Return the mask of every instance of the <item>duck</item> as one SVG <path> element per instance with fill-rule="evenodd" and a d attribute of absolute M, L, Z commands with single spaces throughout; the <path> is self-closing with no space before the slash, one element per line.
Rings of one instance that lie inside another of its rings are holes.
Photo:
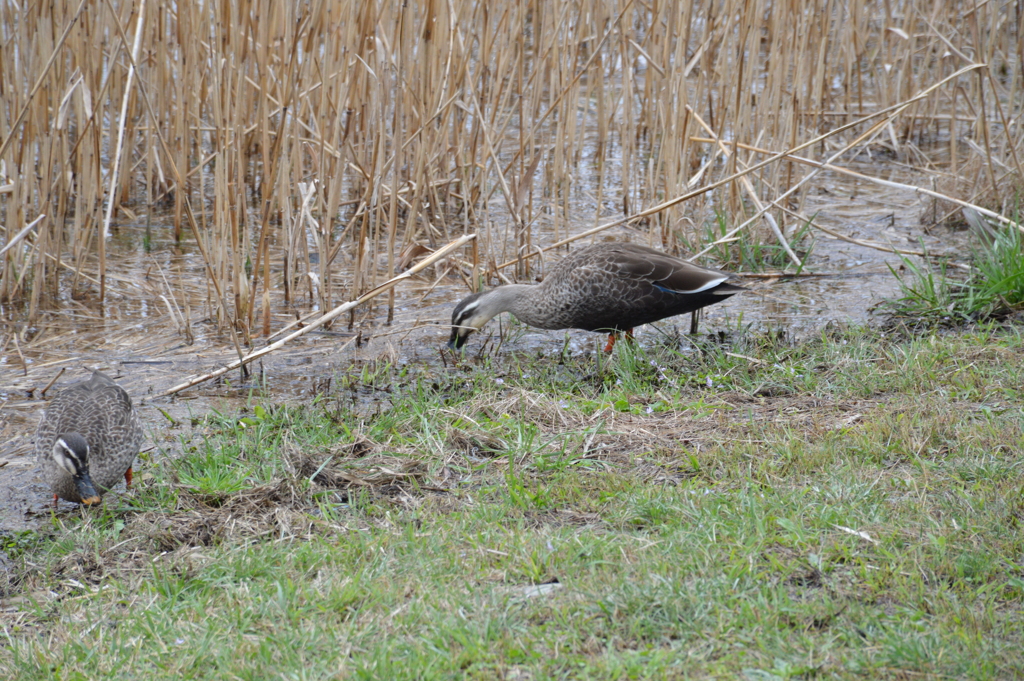
<path fill-rule="evenodd" d="M 479 330 L 492 318 L 504 312 L 509 312 L 520 321 L 530 326 L 552 330 L 573 328 L 610 334 L 604 352 L 611 352 L 620 332 L 630 337 L 635 327 L 710 306 L 747 289 L 729 282 L 735 275 L 721 270 L 700 266 L 646 246 L 623 242 L 609 242 L 586 247 L 562 259 L 540 283 L 535 285 L 509 284 L 468 296 L 459 302 L 453 311 L 451 333 L 448 347 L 454 350 L 462 348 L 471 334 Z"/>
<path fill-rule="evenodd" d="M 90 506 L 100 503 L 102 496 L 124 478 L 127 488 L 131 486 L 134 460 L 140 449 L 144 436 L 138 415 L 127 392 L 112 379 L 99 371 L 94 371 L 89 379 L 69 386 L 58 393 L 45 410 L 36 432 L 35 451 L 45 479 L 53 493 L 53 504 L 56 508 L 58 498 Z"/>

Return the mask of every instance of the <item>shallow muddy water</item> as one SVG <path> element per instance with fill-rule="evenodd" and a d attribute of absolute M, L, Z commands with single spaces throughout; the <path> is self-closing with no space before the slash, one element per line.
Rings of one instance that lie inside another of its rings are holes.
<path fill-rule="evenodd" d="M 40 391 L 59 374 L 51 393 L 99 368 L 116 378 L 134 397 L 147 434 L 146 456 L 174 455 L 192 434 L 191 418 L 214 410 L 235 413 L 259 385 L 267 391 L 262 403 L 309 401 L 335 375 L 361 361 L 379 359 L 441 367 L 440 352 L 447 339 L 451 308 L 467 291 L 461 280 L 451 278 L 432 288 L 433 274 L 414 279 L 397 288 L 395 322 L 387 326 L 385 304 L 356 312 L 357 328 L 350 332 L 344 316 L 329 331 L 310 333 L 253 364 L 253 378 L 243 384 L 236 370 L 220 381 L 203 383 L 169 399 L 158 395 L 189 377 L 207 373 L 238 357 L 228 337 L 210 322 L 199 257 L 187 251 L 176 255 L 172 246 L 157 239 L 152 255 L 141 254 L 141 227 L 126 226 L 110 243 L 111 258 L 125 261 L 114 280 L 104 313 L 87 302 L 73 303 L 38 326 L 42 331 L 27 346 L 8 342 L 0 358 L 0 532 L 36 528 L 50 516 L 48 489 L 40 480 L 32 449 L 34 430 L 47 401 Z M 751 291 L 704 310 L 700 331 L 785 329 L 792 339 L 813 333 L 829 321 L 860 323 L 870 320 L 870 308 L 898 291 L 888 265 L 899 267 L 899 257 L 814 232 L 815 245 L 806 269 L 828 276 L 781 280 L 748 279 Z M 920 200 L 910 193 L 823 175 L 805 200 L 804 215 L 816 215 L 816 222 L 848 236 L 918 250 L 922 242 L 934 253 L 950 252 L 964 236 L 939 228 L 926 235 L 919 224 Z M 161 298 L 158 276 L 173 268 L 200 273 L 177 293 L 189 297 L 193 343 L 186 343 Z M 504 342 L 499 352 L 561 352 L 566 332 L 529 329 Z M 570 331 L 570 348 L 575 352 L 593 351 L 602 340 L 598 334 Z M 503 325 L 496 320 L 469 342 L 470 355 Z M 600 237 L 644 241 L 640 233 L 621 228 Z M 274 330 L 294 320 L 294 311 L 275 309 Z M 660 327 L 688 329 L 689 315 L 660 323 Z M 639 329 L 640 343 L 654 337 L 655 329 Z M 145 460 L 136 463 L 136 474 L 145 481 Z M 62 503 L 60 512 L 75 512 L 72 504 Z M 6 319 L 5 337 L 17 325 Z M 914 178 L 905 174 L 899 179 L 914 184 Z"/>

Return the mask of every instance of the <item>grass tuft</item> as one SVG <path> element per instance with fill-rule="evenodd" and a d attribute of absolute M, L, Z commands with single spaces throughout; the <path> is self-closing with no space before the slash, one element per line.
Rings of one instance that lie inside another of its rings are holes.
<path fill-rule="evenodd" d="M 926 263 L 922 264 L 906 256 L 900 256 L 909 276 L 893 270 L 901 289 L 901 297 L 885 303 L 897 319 L 910 325 L 939 326 L 953 326 L 985 319 L 1000 318 L 1024 309 L 1024 256 L 1020 231 L 1015 224 L 1010 227 L 977 235 L 975 245 L 972 249 L 972 269 L 966 274 L 955 273 L 945 262 L 940 261 L 934 270 Z"/>

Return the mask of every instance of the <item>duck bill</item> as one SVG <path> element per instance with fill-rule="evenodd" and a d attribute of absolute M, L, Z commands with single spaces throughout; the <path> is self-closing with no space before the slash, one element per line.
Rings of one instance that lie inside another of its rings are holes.
<path fill-rule="evenodd" d="M 84 471 L 74 477 L 74 479 L 82 505 L 94 505 L 99 503 L 101 498 L 92 481 L 88 471 Z"/>
<path fill-rule="evenodd" d="M 450 339 L 447 345 L 448 349 L 455 350 L 460 349 L 464 345 L 469 334 L 460 335 L 458 328 L 453 328 Z"/>

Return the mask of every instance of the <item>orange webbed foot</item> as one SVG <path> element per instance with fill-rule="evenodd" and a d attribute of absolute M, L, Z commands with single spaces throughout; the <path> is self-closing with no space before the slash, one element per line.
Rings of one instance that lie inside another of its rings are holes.
<path fill-rule="evenodd" d="M 126 484 L 126 489 L 130 489 L 132 483 L 133 477 L 133 470 L 131 466 L 124 472 L 124 477 Z"/>

